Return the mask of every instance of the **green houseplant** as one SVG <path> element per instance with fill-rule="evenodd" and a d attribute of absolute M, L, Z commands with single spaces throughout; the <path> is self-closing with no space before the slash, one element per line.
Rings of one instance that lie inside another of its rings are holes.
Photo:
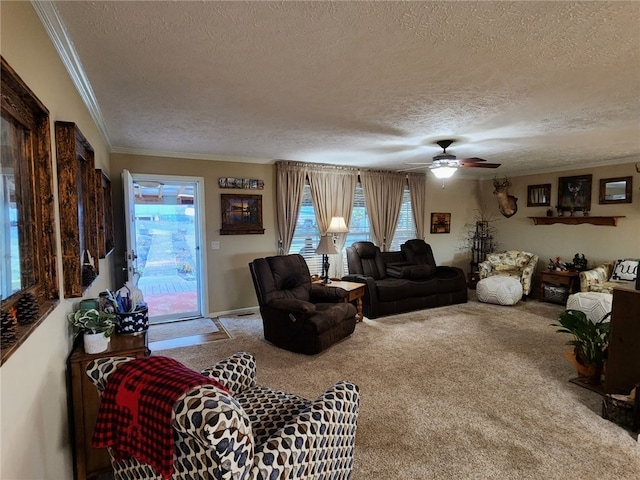
<path fill-rule="evenodd" d="M 118 322 L 114 314 L 94 309 L 80 309 L 68 315 L 68 321 L 72 327 L 74 336 L 83 334 L 83 340 L 86 353 L 100 353 L 108 348 L 110 337 L 114 332 Z"/>
<path fill-rule="evenodd" d="M 572 345 L 573 349 L 564 354 L 570 362 L 575 366 L 580 376 L 585 377 L 593 383 L 599 383 L 600 376 L 606 359 L 609 340 L 610 312 L 597 322 L 592 322 L 585 313 L 577 310 L 566 310 L 559 313 L 557 317 L 558 322 L 550 325 L 561 327 L 556 332 L 573 334 L 573 340 L 568 341 L 566 345 Z"/>

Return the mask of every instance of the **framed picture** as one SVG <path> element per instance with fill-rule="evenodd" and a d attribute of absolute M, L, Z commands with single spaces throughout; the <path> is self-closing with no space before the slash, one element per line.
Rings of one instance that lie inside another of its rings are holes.
<path fill-rule="evenodd" d="M 632 176 L 624 177 L 600 179 L 599 192 L 599 204 L 607 204 L 632 203 Z"/>
<path fill-rule="evenodd" d="M 445 233 L 450 233 L 451 213 L 437 213 L 431 212 L 431 226 L 430 233 L 434 234 Z"/>
<path fill-rule="evenodd" d="M 264 233 L 262 214 L 262 195 L 221 194 L 222 228 L 219 230 L 221 235 L 262 234 Z"/>
<path fill-rule="evenodd" d="M 218 182 L 219 188 L 246 189 L 256 189 L 260 190 L 264 189 L 264 180 L 260 179 L 239 178 L 231 177 L 219 177 Z"/>
<path fill-rule="evenodd" d="M 527 207 L 542 206 L 550 206 L 551 202 L 551 184 L 540 184 L 536 185 L 528 185 L 527 202 Z"/>
<path fill-rule="evenodd" d="M 557 208 L 562 211 L 581 211 L 585 212 L 590 210 L 592 181 L 592 175 L 588 175 L 564 177 L 559 177 L 558 204 Z"/>

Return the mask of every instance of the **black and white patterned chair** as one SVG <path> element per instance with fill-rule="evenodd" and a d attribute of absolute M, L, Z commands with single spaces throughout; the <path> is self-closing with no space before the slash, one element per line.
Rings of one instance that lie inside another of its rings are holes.
<path fill-rule="evenodd" d="M 256 384 L 256 362 L 251 354 L 239 352 L 202 371 L 204 375 L 217 379 L 229 389 L 230 395 L 211 385 L 197 387 L 179 398 L 173 410 L 173 426 L 175 445 L 173 479 L 232 479 L 237 480 L 270 479 L 349 479 L 353 466 L 357 418 L 359 407 L 359 390 L 357 386 L 345 381 L 339 381 L 313 401 Z M 115 461 L 112 457 L 115 480 L 151 479 L 158 480 L 163 479 L 151 466 L 139 463 L 136 459 Z M 87 373 L 100 393 L 104 391 L 108 378 L 120 365 L 134 359 L 122 357 L 109 357 L 94 360 L 87 368 Z"/>

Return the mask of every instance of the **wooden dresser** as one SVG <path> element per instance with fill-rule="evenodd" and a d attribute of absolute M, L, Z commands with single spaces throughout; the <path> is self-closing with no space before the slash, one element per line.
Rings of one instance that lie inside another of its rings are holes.
<path fill-rule="evenodd" d="M 83 348 L 82 341 L 77 342 L 69 357 L 68 362 L 71 395 L 70 416 L 74 453 L 75 479 L 84 480 L 92 477 L 111 468 L 110 458 L 106 449 L 96 449 L 91 446 L 91 439 L 97 416 L 99 405 L 99 398 L 96 388 L 85 373 L 88 365 L 93 359 L 114 356 L 119 356 L 139 358 L 149 355 L 146 332 L 140 335 L 112 335 L 109 348 L 104 352 L 96 354 L 86 354 Z"/>
<path fill-rule="evenodd" d="M 636 384 L 640 382 L 640 290 L 636 290 L 624 288 L 614 288 L 613 293 L 613 300 L 609 339 L 609 347 L 604 386 L 604 393 L 610 393 L 629 394 Z"/>

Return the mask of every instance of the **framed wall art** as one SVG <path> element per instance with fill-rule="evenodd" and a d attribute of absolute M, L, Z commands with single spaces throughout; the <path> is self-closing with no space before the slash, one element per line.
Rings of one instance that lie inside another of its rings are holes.
<path fill-rule="evenodd" d="M 222 228 L 219 230 L 221 235 L 263 234 L 264 232 L 262 214 L 262 195 L 256 195 L 226 194 L 221 194 Z"/>
<path fill-rule="evenodd" d="M 562 177 L 559 178 L 558 201 L 558 210 L 563 211 L 581 211 L 585 212 L 590 210 L 592 182 L 592 175 Z"/>
<path fill-rule="evenodd" d="M 599 204 L 607 204 L 632 203 L 632 176 L 626 177 L 610 178 L 600 179 L 599 192 Z"/>
<path fill-rule="evenodd" d="M 551 184 L 539 184 L 537 185 L 529 185 L 527 195 L 527 207 L 542 206 L 551 206 Z"/>
<path fill-rule="evenodd" d="M 264 190 L 264 180 L 260 179 L 237 178 L 233 177 L 219 177 L 218 182 L 219 188 L 246 189 L 259 190 Z"/>
<path fill-rule="evenodd" d="M 431 212 L 431 226 L 430 233 L 435 234 L 446 233 L 450 233 L 451 213 L 437 213 Z"/>

